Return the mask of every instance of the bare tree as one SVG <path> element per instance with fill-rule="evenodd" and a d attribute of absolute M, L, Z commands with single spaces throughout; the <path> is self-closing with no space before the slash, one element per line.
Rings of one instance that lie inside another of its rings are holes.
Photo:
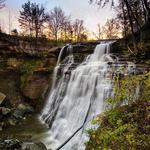
<path fill-rule="evenodd" d="M 83 34 L 85 34 L 85 32 L 84 21 L 82 20 L 76 19 L 73 24 L 72 26 L 73 30 L 72 29 L 74 38 L 75 41 L 80 41 Z"/>
<path fill-rule="evenodd" d="M 31 36 L 33 35 L 34 36 L 37 38 L 41 32 L 42 28 L 43 27 L 45 22 L 47 21 L 48 17 L 48 16 L 45 12 L 45 8 L 43 6 L 39 6 L 39 4 L 33 3 L 32 4 L 29 0 L 28 2 L 22 5 L 23 10 L 21 11 L 20 12 L 19 22 L 22 29 L 26 31 L 25 32 Z"/>
<path fill-rule="evenodd" d="M 94 37 L 98 40 L 104 39 L 103 38 L 103 33 L 102 28 L 100 24 L 97 24 L 97 28 L 96 32 L 93 32 Z"/>
<path fill-rule="evenodd" d="M 67 17 L 66 15 L 65 19 L 62 24 L 61 31 L 61 39 L 65 41 L 70 40 L 72 40 L 71 31 L 72 33 L 72 26 L 70 16 Z"/>
<path fill-rule="evenodd" d="M 126 27 L 124 27 L 124 30 L 125 32 L 129 25 L 130 29 L 131 30 L 129 30 L 132 36 L 132 39 L 133 47 L 136 54 L 138 52 L 137 43 L 136 32 L 139 31 L 140 31 L 141 27 L 147 22 L 149 22 L 150 18 L 150 2 L 147 1 L 149 0 L 119 0 L 119 5 L 122 5 L 121 9 L 123 9 L 122 11 L 123 15 L 122 15 L 124 20 L 123 23 Z M 105 6 L 107 3 L 111 3 L 112 7 L 114 4 L 114 0 L 90 0 L 91 2 L 95 2 L 99 5 L 101 6 Z M 142 18 L 145 18 L 145 23 L 144 21 Z M 126 35 L 127 31 L 125 34 Z M 143 16 L 144 13 L 144 17 Z"/>
<path fill-rule="evenodd" d="M 120 30 L 120 26 L 118 22 L 118 21 L 115 20 L 117 19 L 108 19 L 106 23 L 103 28 L 103 33 L 104 33 L 106 38 L 109 39 L 115 39 L 119 37 Z"/>
<path fill-rule="evenodd" d="M 32 5 L 32 12 L 33 22 L 34 26 L 33 26 L 35 31 L 35 35 L 36 39 L 39 35 L 40 32 L 42 35 L 42 27 L 44 27 L 44 23 L 48 20 L 48 16 L 49 15 L 45 14 L 45 8 L 42 6 L 40 6 L 35 3 L 33 4 Z"/>
<path fill-rule="evenodd" d="M 50 32 L 50 36 L 56 40 L 57 42 L 59 35 L 60 37 L 61 32 L 60 34 L 62 27 L 63 29 L 64 24 L 66 20 L 66 18 L 65 14 L 61 8 L 59 7 L 55 7 L 51 12 L 50 10 L 48 21 Z"/>
<path fill-rule="evenodd" d="M 146 13 L 145 12 L 146 16 L 146 21 L 149 22 L 150 22 L 150 2 L 147 1 L 149 0 L 141 0 L 143 5 L 144 5 Z"/>

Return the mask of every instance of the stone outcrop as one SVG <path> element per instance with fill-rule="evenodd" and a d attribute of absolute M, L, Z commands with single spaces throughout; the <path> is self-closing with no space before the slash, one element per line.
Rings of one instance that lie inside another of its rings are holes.
<path fill-rule="evenodd" d="M 31 76 L 27 83 L 25 85 L 22 90 L 22 94 L 26 97 L 30 99 L 34 100 L 44 97 L 45 91 L 47 90 L 48 86 L 48 76 L 44 75 L 46 76 L 40 76 L 36 75 L 36 76 L 34 75 L 32 76 Z"/>
<path fill-rule="evenodd" d="M 37 142 L 39 143 L 24 143 L 23 146 L 22 150 L 47 150 L 46 146 L 41 142 Z"/>
<path fill-rule="evenodd" d="M 34 110 L 30 105 L 26 104 L 20 104 L 15 108 L 11 107 L 11 108 L 4 107 L 0 107 L 0 131 L 4 130 L 2 129 L 7 129 L 8 126 L 13 126 L 18 124 L 21 123 L 24 118 L 30 114 L 33 114 L 34 112 Z"/>
<path fill-rule="evenodd" d="M 5 139 L 7 140 L 0 139 L 0 150 L 47 150 L 46 146 L 41 142 L 36 143 L 30 142 L 31 143 L 22 142 L 16 139 Z"/>

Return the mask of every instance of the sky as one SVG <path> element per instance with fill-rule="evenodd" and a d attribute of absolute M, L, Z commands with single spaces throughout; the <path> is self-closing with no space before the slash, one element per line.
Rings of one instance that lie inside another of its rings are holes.
<path fill-rule="evenodd" d="M 31 2 L 35 2 L 41 4 L 46 7 L 46 11 L 48 12 L 56 6 L 58 6 L 62 8 L 65 11 L 66 15 L 71 15 L 72 20 L 77 18 L 79 19 L 83 19 L 86 27 L 90 34 L 92 34 L 92 32 L 96 32 L 97 24 L 99 23 L 102 25 L 104 25 L 107 20 L 107 19 L 111 18 L 115 16 L 115 12 L 109 5 L 104 8 L 100 8 L 94 4 L 89 4 L 89 0 L 30 0 Z M 22 4 L 28 1 L 29 0 L 6 0 L 6 7 L 0 10 L 0 21 L 2 28 L 5 32 L 9 32 L 9 29 L 12 30 L 16 28 L 18 29 L 19 28 L 19 24 L 17 20 L 18 16 L 19 16 L 19 12 L 21 9 Z M 116 2 L 118 1 L 116 0 L 115 0 Z M 9 23 L 10 21 L 10 25 Z"/>

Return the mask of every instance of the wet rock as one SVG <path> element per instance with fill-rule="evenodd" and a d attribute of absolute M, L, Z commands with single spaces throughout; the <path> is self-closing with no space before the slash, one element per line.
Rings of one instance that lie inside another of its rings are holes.
<path fill-rule="evenodd" d="M 25 114 L 30 114 L 34 112 L 34 111 L 33 107 L 30 106 L 26 104 L 19 104 L 18 107 L 19 110 L 23 110 Z"/>
<path fill-rule="evenodd" d="M 11 116 L 12 117 L 8 118 L 8 121 L 9 125 L 15 126 L 18 122 L 19 121 L 15 118 Z"/>
<path fill-rule="evenodd" d="M 14 118 L 18 120 L 17 123 L 18 121 L 23 119 L 25 115 L 23 110 L 18 110 L 18 109 L 14 111 L 13 116 Z"/>
<path fill-rule="evenodd" d="M 34 112 L 34 109 L 30 106 L 26 104 L 19 104 L 16 110 L 14 111 L 13 116 L 17 119 L 23 119 L 26 115 L 31 114 Z"/>
<path fill-rule="evenodd" d="M 0 139 L 0 150 L 21 150 L 21 142 L 16 139 L 14 140 L 15 139 L 10 139 L 4 140 Z"/>
<path fill-rule="evenodd" d="M 28 98 L 29 98 L 31 103 L 30 104 L 34 105 L 35 103 L 35 106 L 38 102 L 37 100 L 41 98 L 44 92 L 48 85 L 48 81 L 47 83 L 49 76 L 50 75 L 38 74 L 34 74 L 34 75 L 29 77 L 28 80 L 25 85 L 22 89 L 21 91 L 22 91 L 23 96 L 27 97 Z"/>
<path fill-rule="evenodd" d="M 0 106 L 2 106 L 5 100 L 6 96 L 6 95 L 0 92 Z"/>
<path fill-rule="evenodd" d="M 11 113 L 11 109 L 3 107 L 0 107 L 0 113 L 5 116 Z"/>
<path fill-rule="evenodd" d="M 26 144 L 23 149 L 24 150 L 47 150 L 46 146 L 42 143 L 40 142 L 36 143 L 26 143 Z"/>

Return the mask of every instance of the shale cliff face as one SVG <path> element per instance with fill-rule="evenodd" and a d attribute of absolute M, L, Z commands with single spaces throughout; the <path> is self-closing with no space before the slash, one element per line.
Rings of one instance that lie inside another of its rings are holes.
<path fill-rule="evenodd" d="M 2 60 L 1 58 L 0 67 L 0 91 L 6 95 L 7 95 L 8 99 L 10 100 L 11 104 L 16 105 L 21 102 L 27 102 L 37 109 L 40 109 L 40 105 L 42 104 L 45 97 L 46 92 L 51 83 L 52 77 L 53 67 L 55 66 L 56 60 L 57 59 L 53 59 L 53 64 L 48 64 L 50 58 L 46 60 L 35 60 L 37 59 L 32 60 L 28 60 L 24 59 L 18 60 L 15 58 L 13 58 L 14 64 L 11 60 L 11 65 L 9 61 L 10 58 L 5 58 L 5 61 L 4 59 Z M 16 65 L 15 60 L 16 60 L 19 65 Z"/>
<path fill-rule="evenodd" d="M 46 39 L 38 39 L 38 41 L 33 38 L 11 36 L 6 34 L 0 33 L 0 92 L 4 93 L 15 107 L 18 103 L 27 102 L 31 105 L 37 110 L 40 110 L 43 105 L 46 98 L 47 93 L 51 86 L 53 70 L 56 64 L 59 53 L 64 44 L 57 44 L 53 41 L 49 41 Z M 87 55 L 91 54 L 96 46 L 101 41 L 91 41 L 93 42 L 74 43 L 73 50 L 75 60 L 77 63 L 81 63 Z M 122 57 L 123 62 L 130 59 L 126 52 L 127 50 L 120 40 L 113 44 L 112 51 L 117 56 Z M 67 49 L 62 56 L 62 59 L 66 57 Z"/>
<path fill-rule="evenodd" d="M 27 102 L 38 110 L 40 110 L 44 102 L 45 97 L 47 89 L 50 87 L 52 78 L 53 69 L 56 63 L 58 54 L 60 48 L 59 48 L 54 45 L 54 48 L 50 45 L 45 45 L 39 42 L 37 47 L 33 40 L 33 42 L 34 43 L 20 39 L 17 38 L 19 37 L 14 37 L 3 34 L 0 34 L 0 92 L 4 93 L 10 101 L 12 105 L 17 106 L 18 104 L 23 102 Z"/>
<path fill-rule="evenodd" d="M 55 43 L 47 41 L 46 39 L 40 39 L 37 41 L 31 38 L 11 36 L 6 34 L 0 33 L 0 92 L 4 93 L 10 101 L 12 105 L 16 106 L 20 103 L 27 102 L 36 109 L 40 110 L 43 105 L 48 90 L 51 86 L 53 70 L 55 65 L 60 51 L 63 45 L 59 43 L 59 48 Z M 92 43 L 75 44 L 74 51 L 76 60 L 81 61 L 90 53 L 92 52 L 97 42 Z M 65 52 L 61 59 L 66 57 Z"/>

